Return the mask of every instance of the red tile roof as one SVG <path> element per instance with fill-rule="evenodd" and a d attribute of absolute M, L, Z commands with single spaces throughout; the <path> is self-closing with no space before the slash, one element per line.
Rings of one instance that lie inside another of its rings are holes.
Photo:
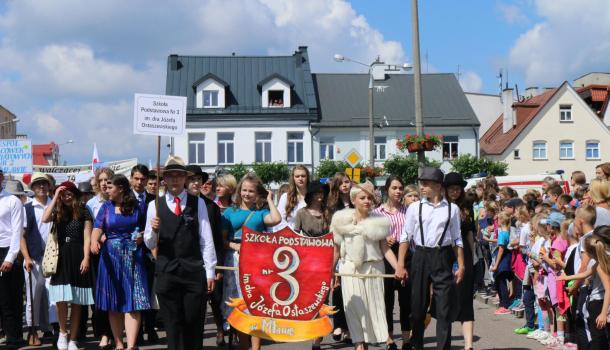
<path fill-rule="evenodd" d="M 49 165 L 48 159 L 52 158 L 53 152 L 56 146 L 56 143 L 51 143 L 47 144 L 36 144 L 32 145 L 33 165 Z"/>
<path fill-rule="evenodd" d="M 544 92 L 541 94 L 520 102 L 515 102 L 512 107 L 516 109 L 516 125 L 506 133 L 503 133 L 503 115 L 502 113 L 483 136 L 480 141 L 481 153 L 491 155 L 499 155 L 505 152 L 510 145 L 529 124 L 548 101 L 559 88 L 555 88 Z"/>

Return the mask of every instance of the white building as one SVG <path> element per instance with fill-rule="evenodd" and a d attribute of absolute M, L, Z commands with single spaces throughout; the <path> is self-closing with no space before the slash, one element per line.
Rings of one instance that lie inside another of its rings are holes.
<path fill-rule="evenodd" d="M 168 60 L 166 94 L 187 96 L 187 136 L 175 138 L 173 152 L 193 164 L 197 164 L 210 173 L 220 167 L 230 167 L 240 163 L 250 165 L 256 162 L 286 162 L 290 165 L 303 164 L 312 169 L 323 159 L 343 160 L 348 150 L 355 149 L 363 156 L 363 164 L 369 159 L 368 88 L 369 74 L 311 74 L 307 47 L 300 47 L 293 55 L 245 57 L 239 56 L 185 56 L 171 55 Z M 479 122 L 454 75 L 450 74 L 423 74 L 422 78 L 423 92 L 423 111 L 425 132 L 445 136 L 445 143 L 441 149 L 426 153 L 429 158 L 443 161 L 443 168 L 448 171 L 451 159 L 463 153 L 478 154 L 478 138 Z M 375 122 L 379 127 L 374 129 L 378 165 L 397 152 L 396 141 L 407 133 L 415 134 L 413 75 L 387 73 L 375 74 L 373 99 Z"/>
<path fill-rule="evenodd" d="M 314 164 L 323 159 L 342 160 L 347 152 L 353 149 L 357 150 L 365 160 L 369 160 L 368 74 L 313 74 L 318 98 L 321 117 L 319 122 L 311 123 L 314 136 Z M 451 166 L 450 161 L 460 154 L 479 154 L 478 143 L 479 123 L 454 74 L 422 74 L 422 83 L 424 132 L 444 136 L 444 146 L 432 152 L 425 152 L 428 158 L 441 161 L 443 170 L 449 170 Z M 404 154 L 396 148 L 396 141 L 408 134 L 415 134 L 414 92 L 413 75 L 401 74 L 386 74 L 374 81 L 373 98 L 374 132 L 377 167 L 394 154 Z"/>
<path fill-rule="evenodd" d="M 509 175 L 518 175 L 539 174 L 549 171 L 564 170 L 567 175 L 576 170 L 584 171 L 589 178 L 593 176 L 596 164 L 610 161 L 610 131 L 604 122 L 603 117 L 608 101 L 608 87 L 586 86 L 576 90 L 566 81 L 560 87 L 541 91 L 533 91 L 530 97 L 514 102 L 512 89 L 503 90 L 504 111 L 484 135 L 481 140 L 482 154 L 492 159 L 506 162 L 509 166 L 508 171 Z"/>

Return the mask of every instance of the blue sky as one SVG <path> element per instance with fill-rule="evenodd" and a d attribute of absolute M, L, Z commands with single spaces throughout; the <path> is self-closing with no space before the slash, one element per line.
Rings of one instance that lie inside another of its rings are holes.
<path fill-rule="evenodd" d="M 313 72 L 363 71 L 360 66 L 333 62 L 333 54 L 339 53 L 360 61 L 370 62 L 377 56 L 390 63 L 412 62 L 410 0 L 175 0 L 171 2 L 146 0 L 103 0 L 92 1 L 70 0 L 39 1 L 33 0 L 0 0 L 0 103 L 19 117 L 18 132 L 27 134 L 34 143 L 63 142 L 71 138 L 75 144 L 62 147 L 62 157 L 72 163 L 85 163 L 90 160 L 93 143 L 97 143 L 102 161 L 137 157 L 146 164 L 155 155 L 154 138 L 131 135 L 133 93 L 164 93 L 166 59 L 169 54 L 214 55 L 291 55 L 299 45 L 308 45 Z M 528 86 L 556 86 L 591 71 L 610 71 L 610 7 L 607 0 L 420 0 L 420 35 L 423 72 L 456 72 L 460 64 L 460 81 L 465 91 L 498 93 L 497 75 L 500 68 L 508 70 L 510 85 L 518 84 L 520 91 Z"/>

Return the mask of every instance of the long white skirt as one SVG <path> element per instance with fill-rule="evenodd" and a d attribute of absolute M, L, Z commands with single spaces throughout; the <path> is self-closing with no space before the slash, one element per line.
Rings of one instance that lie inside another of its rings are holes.
<path fill-rule="evenodd" d="M 388 328 L 385 313 L 384 288 L 383 278 L 369 278 L 341 277 L 341 286 L 345 312 L 345 316 L 353 343 L 358 343 L 362 342 L 372 344 L 382 343 L 387 341 L 388 335 Z M 364 263 L 359 268 L 355 269 L 353 263 L 346 261 L 341 265 L 339 272 L 344 273 L 367 274 L 383 274 L 385 270 L 383 261 L 371 262 Z"/>

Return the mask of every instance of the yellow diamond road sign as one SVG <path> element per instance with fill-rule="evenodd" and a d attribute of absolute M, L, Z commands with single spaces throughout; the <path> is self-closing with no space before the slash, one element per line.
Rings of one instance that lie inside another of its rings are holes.
<path fill-rule="evenodd" d="M 362 159 L 362 156 L 355 149 L 351 149 L 346 155 L 344 159 L 352 168 L 356 166 Z"/>

